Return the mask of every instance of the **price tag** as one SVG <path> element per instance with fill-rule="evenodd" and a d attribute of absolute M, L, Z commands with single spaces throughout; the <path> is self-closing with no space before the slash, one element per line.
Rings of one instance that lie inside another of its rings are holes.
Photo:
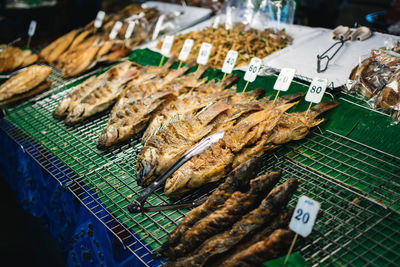
<path fill-rule="evenodd" d="M 194 43 L 194 40 L 190 39 L 186 39 L 182 48 L 179 55 L 178 59 L 181 61 L 186 61 L 188 57 Z"/>
<path fill-rule="evenodd" d="M 35 33 L 36 28 L 37 24 L 38 23 L 34 20 L 33 19 L 30 23 L 28 31 L 28 36 L 33 36 Z"/>
<path fill-rule="evenodd" d="M 228 6 L 226 10 L 226 17 L 225 26 L 226 30 L 231 30 L 233 25 L 232 16 L 232 10 L 230 6 L 228 4 Z"/>
<path fill-rule="evenodd" d="M 229 74 L 232 73 L 233 67 L 234 69 L 235 63 L 236 61 L 238 56 L 238 52 L 233 50 L 230 50 L 227 54 L 222 68 L 222 72 Z"/>
<path fill-rule="evenodd" d="M 320 102 L 325 92 L 328 82 L 328 80 L 327 79 L 319 78 L 314 78 L 310 86 L 306 95 L 305 100 L 309 102 L 318 103 Z"/>
<path fill-rule="evenodd" d="M 166 36 L 163 42 L 161 50 L 161 54 L 165 56 L 168 56 L 172 47 L 173 42 L 174 38 L 173 34 L 168 36 Z"/>
<path fill-rule="evenodd" d="M 152 37 L 152 41 L 156 40 L 156 39 L 158 36 L 161 30 L 165 16 L 167 15 L 165 14 L 161 14 L 163 15 L 160 15 L 156 23 L 156 25 L 154 29 Z"/>
<path fill-rule="evenodd" d="M 352 88 L 356 82 L 357 81 L 353 80 L 348 79 L 345 85 L 347 89 L 347 90 L 351 90 Z"/>
<path fill-rule="evenodd" d="M 99 28 L 101 27 L 105 16 L 105 12 L 103 11 L 98 11 L 94 24 L 94 27 Z"/>
<path fill-rule="evenodd" d="M 127 31 L 126 29 L 125 35 L 125 39 L 127 39 L 131 38 L 133 31 L 136 25 L 136 22 L 134 21 L 129 21 L 128 24 Z"/>
<path fill-rule="evenodd" d="M 295 209 L 289 225 L 289 228 L 296 233 L 304 237 L 308 236 L 311 232 L 315 222 L 318 212 L 320 208 L 320 203 L 308 197 L 303 195 L 299 199 Z"/>
<path fill-rule="evenodd" d="M 121 23 L 123 22 L 117 21 L 116 21 L 109 35 L 110 40 L 111 39 L 115 39 L 117 35 L 123 24 Z"/>
<path fill-rule="evenodd" d="M 202 43 L 197 59 L 197 63 L 203 65 L 207 64 L 211 52 L 212 46 L 210 43 L 203 42 L 205 43 Z"/>
<path fill-rule="evenodd" d="M 220 22 L 220 17 L 221 16 L 217 15 L 214 20 L 213 24 L 213 28 L 216 29 L 217 29 Z"/>
<path fill-rule="evenodd" d="M 296 70 L 292 68 L 283 68 L 280 73 L 275 83 L 273 88 L 276 90 L 285 91 L 287 91 L 292 81 Z"/>
<path fill-rule="evenodd" d="M 249 82 L 253 82 L 255 80 L 260 69 L 261 63 L 261 59 L 255 57 L 251 59 L 249 66 L 245 74 L 244 79 L 245 80 Z"/>

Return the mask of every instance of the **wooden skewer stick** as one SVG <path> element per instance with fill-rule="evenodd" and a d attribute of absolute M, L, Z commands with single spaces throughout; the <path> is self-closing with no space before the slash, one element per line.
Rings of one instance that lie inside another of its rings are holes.
<path fill-rule="evenodd" d="M 274 99 L 273 104 L 274 105 L 277 99 L 280 92 L 280 91 L 279 89 Z"/>
<path fill-rule="evenodd" d="M 162 57 L 160 61 L 159 66 L 160 68 L 162 66 L 163 62 L 165 56 L 163 54 Z"/>
<path fill-rule="evenodd" d="M 28 39 L 27 43 L 27 47 L 30 47 L 31 40 L 31 36 L 29 36 Z"/>
<path fill-rule="evenodd" d="M 290 247 L 288 253 L 284 262 L 284 264 L 287 264 L 287 262 L 289 258 L 290 254 L 291 254 L 293 249 L 298 236 L 297 232 L 294 237 Z"/>
<path fill-rule="evenodd" d="M 312 103 L 311 101 L 307 110 L 306 115 L 307 116 L 311 107 Z"/>
<path fill-rule="evenodd" d="M 180 69 L 182 64 L 182 61 L 180 61 L 178 67 L 178 69 Z"/>
<path fill-rule="evenodd" d="M 223 77 L 220 84 L 221 84 L 221 88 L 223 85 L 224 80 L 226 77 L 226 73 L 224 73 Z"/>
<path fill-rule="evenodd" d="M 249 82 L 248 80 L 241 94 L 243 94 L 247 88 L 247 87 L 249 83 Z"/>

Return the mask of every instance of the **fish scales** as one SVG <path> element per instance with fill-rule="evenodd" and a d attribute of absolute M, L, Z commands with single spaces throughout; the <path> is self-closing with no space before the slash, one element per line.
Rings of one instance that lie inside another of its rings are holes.
<path fill-rule="evenodd" d="M 250 187 L 249 191 L 245 192 L 236 191 L 227 199 L 223 206 L 199 221 L 186 232 L 182 238 L 180 244 L 173 248 L 169 249 L 167 256 L 171 260 L 181 257 L 192 251 L 207 239 L 212 236 L 223 231 L 229 227 L 243 215 L 255 207 L 259 205 L 259 201 L 269 193 L 279 180 L 282 175 L 278 172 L 272 172 L 258 177 L 250 181 Z"/>

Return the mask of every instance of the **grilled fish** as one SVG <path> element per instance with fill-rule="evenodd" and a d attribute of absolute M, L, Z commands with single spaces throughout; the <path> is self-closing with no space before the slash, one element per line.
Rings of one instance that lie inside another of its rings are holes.
<path fill-rule="evenodd" d="M 166 266 L 202 266 L 212 257 L 227 251 L 242 240 L 259 229 L 264 225 L 272 221 L 276 216 L 287 204 L 290 199 L 297 189 L 298 185 L 298 180 L 290 179 L 283 184 L 273 189 L 257 208 L 253 210 L 244 216 L 229 229 L 206 240 L 200 247 L 187 256 L 180 258 L 173 262 L 168 262 Z"/>
<path fill-rule="evenodd" d="M 234 255 L 229 259 L 223 262 L 221 266 L 243 267 L 246 266 L 250 267 L 255 266 L 259 266 L 264 262 L 269 260 L 283 256 L 288 250 L 294 236 L 294 234 L 292 231 L 285 229 L 277 229 L 263 240 L 258 242 L 254 244 L 248 248 Z"/>
<path fill-rule="evenodd" d="M 247 190 L 250 178 L 255 177 L 262 164 L 261 158 L 254 158 L 237 167 L 231 172 L 223 183 L 219 185 L 207 199 L 204 203 L 187 213 L 185 217 L 175 229 L 169 234 L 166 242 L 162 245 L 161 252 L 162 255 L 166 256 L 165 251 L 170 247 L 176 246 L 182 238 L 183 234 L 191 228 L 197 222 L 221 207 L 230 196 L 236 191 L 243 190 Z"/>
<path fill-rule="evenodd" d="M 290 103 L 274 107 L 266 106 L 263 110 L 253 113 L 240 121 L 234 126 L 229 128 L 222 139 L 201 154 L 196 156 L 186 163 L 174 173 L 172 177 L 168 178 L 165 185 L 164 193 L 169 196 L 178 196 L 192 189 L 199 187 L 204 184 L 217 181 L 232 169 L 232 165 L 235 159 L 235 155 L 246 146 L 250 146 L 263 135 L 270 134 L 279 121 L 285 111 L 289 109 L 297 103 Z"/>
<path fill-rule="evenodd" d="M 125 86 L 126 82 L 133 78 L 137 73 L 136 68 L 132 68 L 132 64 L 130 61 L 126 61 L 115 66 L 108 71 L 109 73 L 108 79 L 105 81 L 104 85 L 93 90 L 78 102 L 72 110 L 67 116 L 64 122 L 69 125 L 82 121 L 87 118 L 110 107 L 115 101 L 123 87 Z"/>
<path fill-rule="evenodd" d="M 235 191 L 226 201 L 222 207 L 199 221 L 186 232 L 182 238 L 180 244 L 175 247 L 169 249 L 167 255 L 170 260 L 172 260 L 185 255 L 197 247 L 207 239 L 225 230 L 238 220 L 245 214 L 260 204 L 259 202 L 269 193 L 279 180 L 281 176 L 279 172 L 273 172 L 258 177 L 250 181 L 250 188 L 248 192 Z"/>
<path fill-rule="evenodd" d="M 0 53 L 0 73 L 6 72 L 10 72 L 20 67 L 24 67 L 34 63 L 38 58 L 38 56 L 37 55 L 32 53 L 31 50 L 21 50 L 20 48 L 11 46 L 6 46 Z"/>
<path fill-rule="evenodd" d="M 72 30 L 72 31 L 62 36 L 43 49 L 42 50 L 39 55 L 39 57 L 43 59 L 47 62 L 50 63 L 54 63 L 59 57 L 70 45 L 74 39 L 74 38 L 79 32 L 79 30 Z"/>
<path fill-rule="evenodd" d="M 41 65 L 32 65 L 25 70 L 19 73 L 12 77 L 0 86 L 0 101 L 3 101 L 17 95 L 25 93 L 31 90 L 46 81 L 52 70 L 50 67 Z"/>

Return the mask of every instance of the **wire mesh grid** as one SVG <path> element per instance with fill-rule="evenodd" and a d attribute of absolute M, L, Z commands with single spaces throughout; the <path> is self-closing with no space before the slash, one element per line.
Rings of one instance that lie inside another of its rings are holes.
<path fill-rule="evenodd" d="M 266 170 L 277 168 L 283 170 L 284 180 L 291 175 L 301 180 L 301 189 L 297 195 L 306 194 L 321 202 L 324 215 L 317 223 L 316 230 L 304 245 L 297 248 L 310 263 L 347 264 L 369 264 L 378 266 L 389 265 L 400 258 L 399 246 L 400 234 L 399 205 L 400 187 L 397 182 L 400 174 L 400 159 L 365 146 L 331 132 L 320 133 L 315 130 L 305 141 L 297 142 L 266 156 Z M 6 117 L 11 124 L 2 122 L 2 128 L 15 140 L 37 161 L 76 196 L 122 243 L 146 265 L 159 265 L 163 262 L 151 258 L 150 254 L 162 244 L 167 235 L 179 222 L 188 210 L 180 210 L 139 214 L 129 214 L 126 206 L 143 191 L 135 182 L 136 157 L 141 148 L 138 135 L 129 143 L 114 149 L 103 152 L 98 151 L 95 146 L 98 137 L 107 121 L 107 114 L 103 113 L 87 122 L 73 127 L 68 127 L 53 118 L 52 113 L 57 104 L 70 90 L 66 90 L 42 99 L 31 105 L 25 105 L 10 112 Z M 159 189 L 148 200 L 150 205 L 171 204 L 171 200 L 165 197 Z M 295 205 L 296 197 L 290 203 L 290 207 Z M 201 196 L 204 192 L 198 192 L 197 197 Z"/>

